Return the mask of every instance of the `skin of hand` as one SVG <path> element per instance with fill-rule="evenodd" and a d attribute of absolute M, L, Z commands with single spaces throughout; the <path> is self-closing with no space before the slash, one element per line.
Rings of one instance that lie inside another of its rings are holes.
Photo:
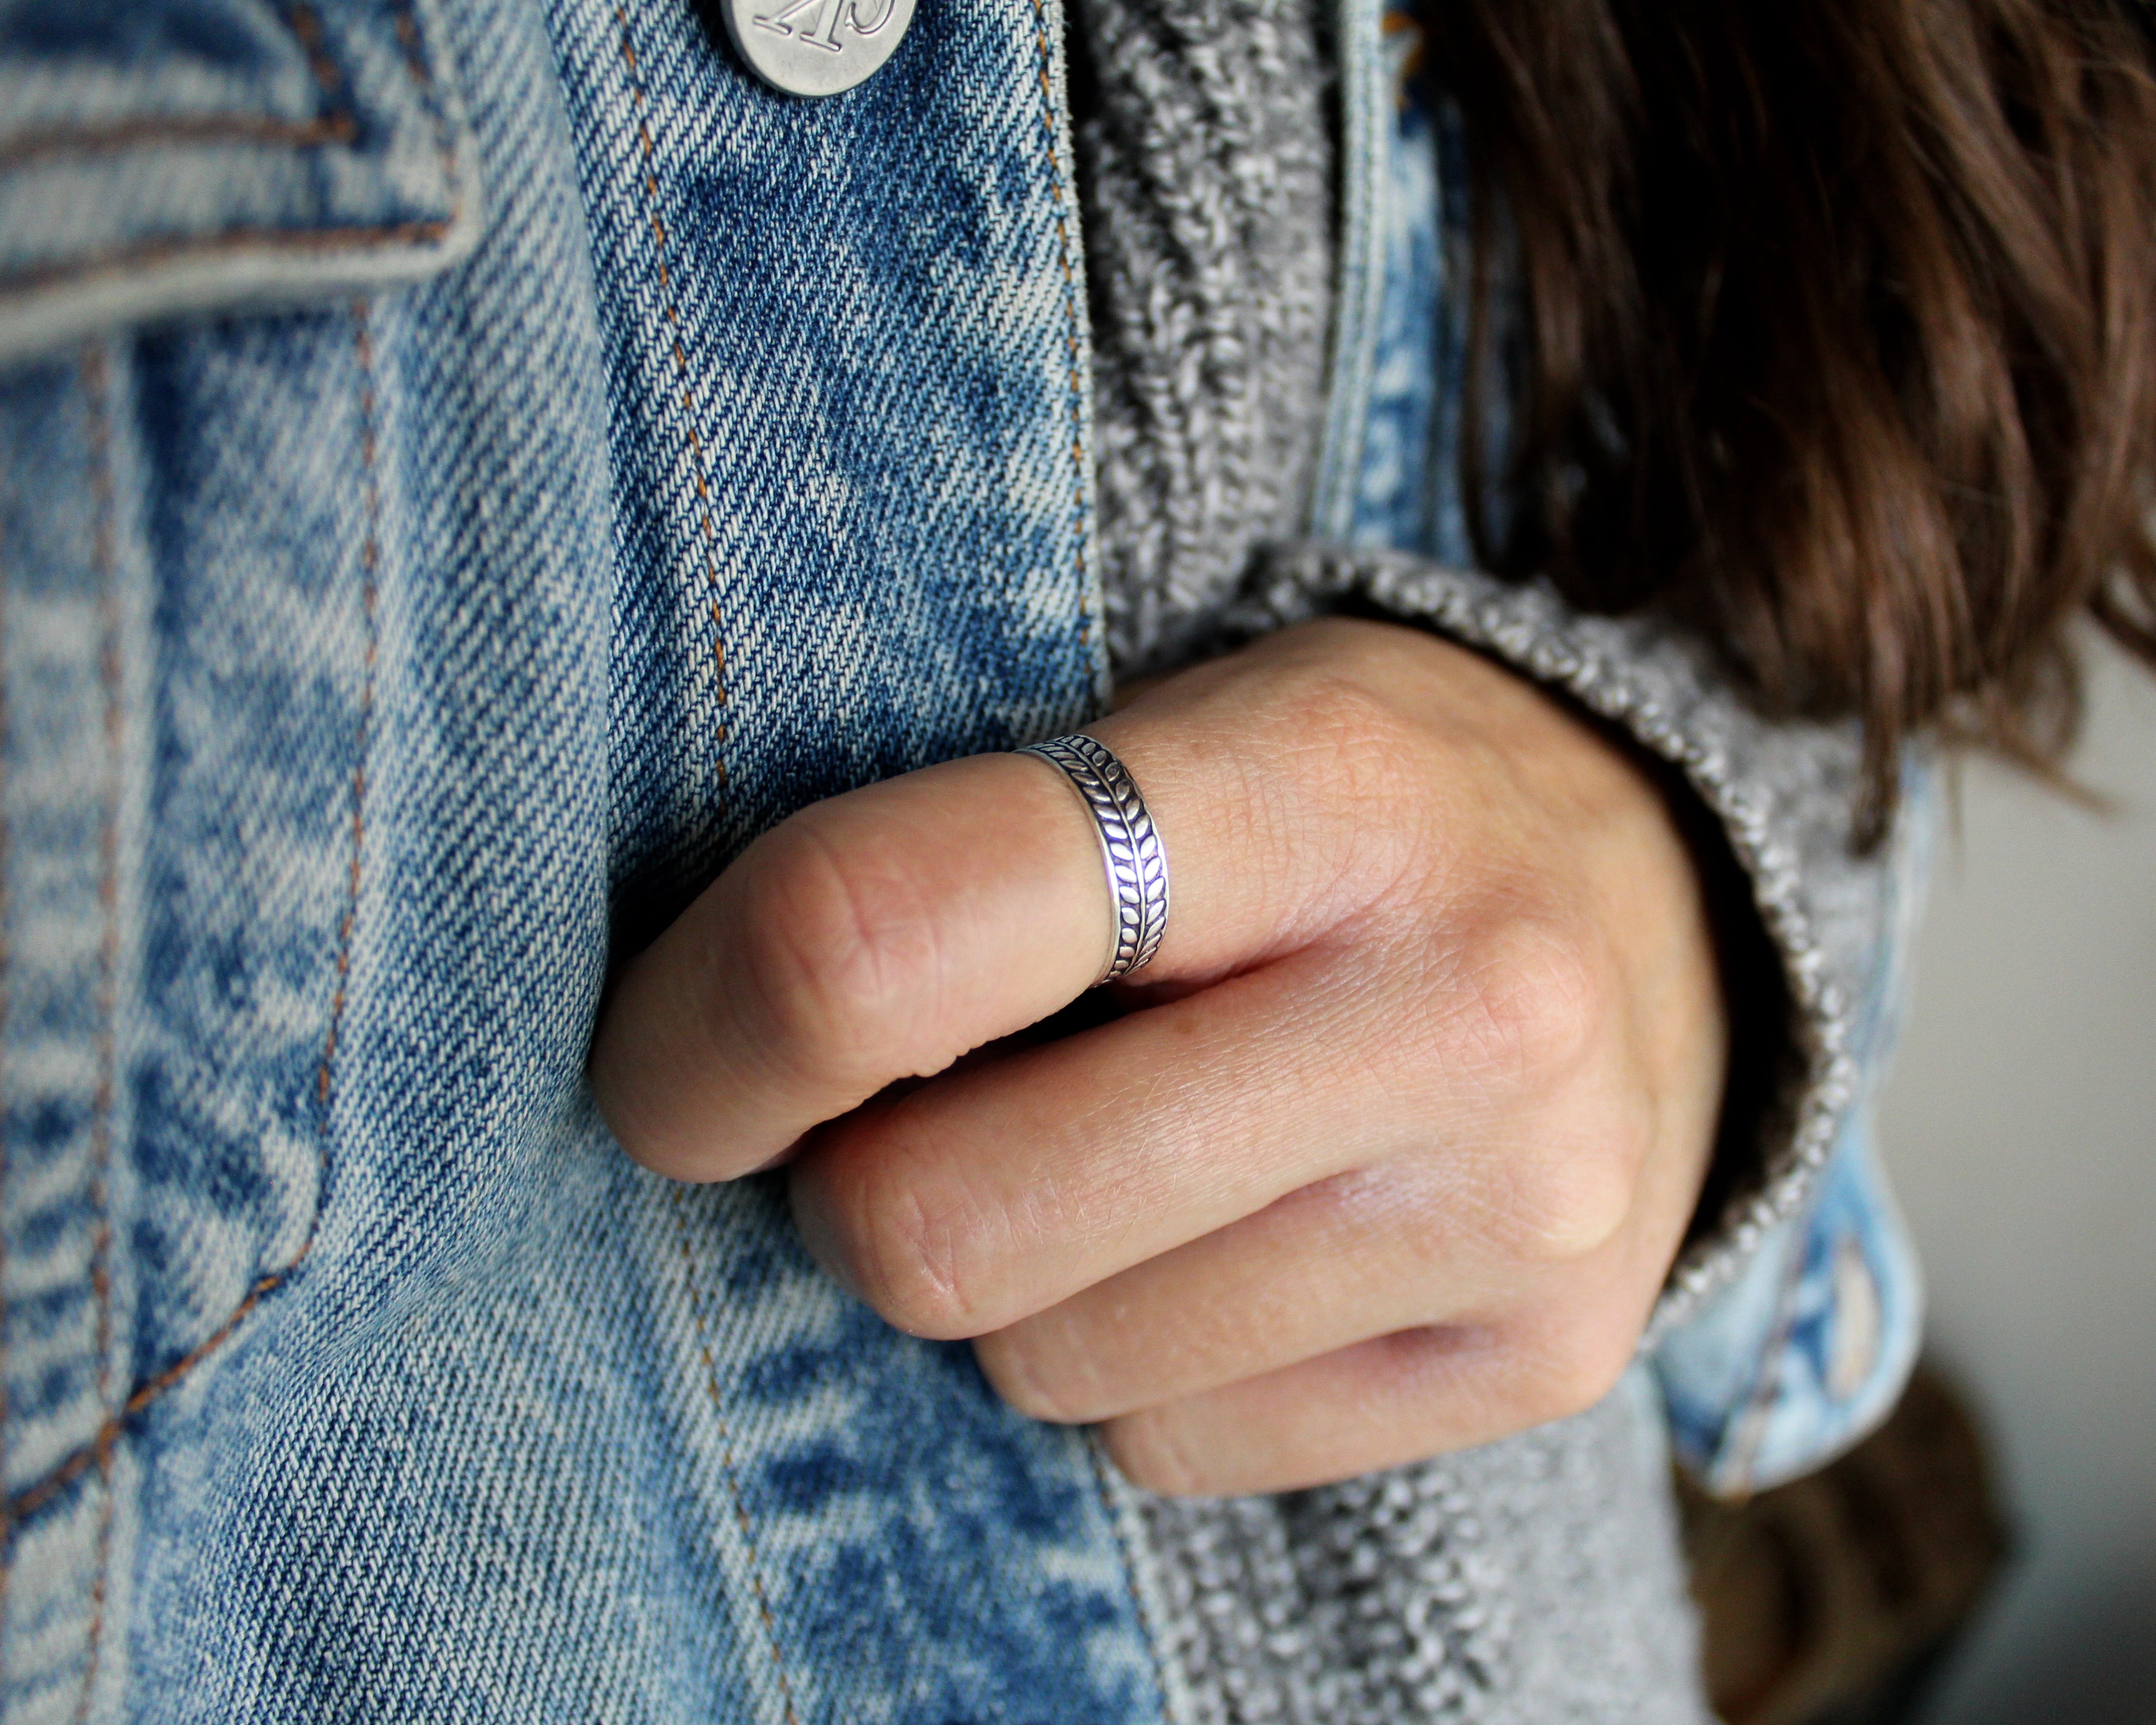
<path fill-rule="evenodd" d="M 1145 793 L 1168 854 L 1174 904 L 1158 957 L 1116 991 L 1125 1015 L 1052 1042 L 995 1046 L 1081 994 L 1102 965 L 1111 911 L 1092 822 L 1058 772 L 1034 757 L 987 755 L 931 768 L 813 805 L 756 841 L 619 979 L 600 1021 L 589 1074 L 606 1121 L 639 1162 L 677 1179 L 724 1181 L 785 1161 L 801 1234 L 829 1272 L 903 1331 L 974 1342 L 986 1376 L 1014 1408 L 1046 1420 L 1098 1423 L 1116 1463 L 1138 1484 L 1171 1494 L 1273 1491 L 1332 1481 L 1484 1441 L 1586 1409 L 1625 1369 L 1695 1208 L 1717 1122 L 1728 1036 L 1708 917 L 1693 863 L 1660 789 L 1620 747 L 1527 683 L 1471 652 L 1399 625 L 1332 620 L 1295 629 L 1166 680 L 1089 730 L 1122 757 Z"/>

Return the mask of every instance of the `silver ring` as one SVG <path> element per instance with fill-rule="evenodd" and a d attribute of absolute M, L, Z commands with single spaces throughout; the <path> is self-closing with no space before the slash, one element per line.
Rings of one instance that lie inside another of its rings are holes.
<path fill-rule="evenodd" d="M 1169 878 L 1164 849 L 1143 798 L 1128 770 L 1111 750 L 1081 732 L 1036 743 L 1015 752 L 1036 756 L 1059 770 L 1075 791 L 1095 823 L 1113 909 L 1112 948 L 1093 987 L 1112 982 L 1147 964 L 1156 955 L 1165 931 L 1169 908 Z"/>

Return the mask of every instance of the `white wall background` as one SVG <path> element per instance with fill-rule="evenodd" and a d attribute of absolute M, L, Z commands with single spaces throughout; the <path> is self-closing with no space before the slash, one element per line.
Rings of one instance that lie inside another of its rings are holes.
<path fill-rule="evenodd" d="M 1914 1004 L 1883 1112 L 1881 1140 L 1928 1266 L 1933 1348 L 1974 1392 L 1994 1442 L 2020 1538 L 2018 1561 L 1928 1713 L 1925 1725 L 2156 1725 L 2156 681 L 2106 652 L 2092 665 L 2093 721 L 2076 775 L 2116 799 L 2114 814 L 2090 814 L 1988 764 L 1973 764 L 1964 777 L 1958 839 L 1951 814 L 1943 829 L 1928 916 L 1917 950 Z"/>

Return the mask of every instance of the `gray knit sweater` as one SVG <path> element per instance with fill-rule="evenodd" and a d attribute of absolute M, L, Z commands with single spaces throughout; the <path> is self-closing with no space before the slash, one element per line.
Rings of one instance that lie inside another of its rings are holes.
<path fill-rule="evenodd" d="M 1764 1229 L 1800 1202 L 1849 1102 L 1848 1003 L 1879 939 L 1884 867 L 1847 850 L 1856 741 L 1848 730 L 1765 724 L 1732 695 L 1709 650 L 1659 623 L 1580 617 L 1548 593 L 1404 557 L 1302 541 L 1326 408 L 1335 244 L 1335 146 L 1325 0 L 1076 0 L 1074 85 L 1096 349 L 1101 542 L 1111 643 L 1120 670 L 1169 665 L 1206 644 L 1351 601 L 1429 624 L 1572 694 L 1676 764 L 1727 832 L 1790 984 L 1786 1092 L 1735 1183 L 1736 1195 L 1674 1273 L 1650 1337 L 1729 1277 Z M 1173 1710 L 1194 1725 L 1401 1725 L 1417 1721 L 1703 1721 L 1659 1409 L 1639 1372 L 1589 1414 L 1479 1450 L 1338 1486 L 1275 1497 L 1173 1502 L 1130 1491 L 1126 1506 Z"/>

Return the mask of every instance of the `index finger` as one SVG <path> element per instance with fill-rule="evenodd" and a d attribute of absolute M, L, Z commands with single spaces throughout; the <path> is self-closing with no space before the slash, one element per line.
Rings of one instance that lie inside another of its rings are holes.
<path fill-rule="evenodd" d="M 1097 973 L 1110 912 L 1083 814 L 1040 764 L 1011 756 L 982 756 L 929 768 L 816 804 L 761 838 L 622 974 L 599 1023 L 589 1073 L 602 1111 L 625 1150 L 648 1168 L 680 1178 L 727 1179 L 770 1164 L 813 1126 L 848 1111 L 898 1078 L 935 1073 L 973 1046 L 1021 1029 L 1077 996 Z"/>
<path fill-rule="evenodd" d="M 620 978 L 598 1030 L 589 1075 L 603 1114 L 629 1153 L 660 1173 L 696 1180 L 728 1179 L 774 1163 L 813 1127 L 845 1113 L 896 1080 L 937 1073 L 965 1052 L 1040 1022 L 1091 983 L 1108 947 L 1112 907 L 1093 819 L 1055 768 L 1035 757 L 999 753 L 930 768 L 814 804 L 758 840 Z M 1208 666 L 1088 729 L 1121 757 L 1145 797 L 1167 852 L 1176 906 L 1158 957 L 1139 976 L 1147 985 L 1198 985 L 1292 946 L 1328 916 L 1310 892 L 1339 862 L 1293 758 L 1310 747 L 1306 730 L 1283 724 L 1275 737 L 1234 696 L 1220 698 Z"/>

